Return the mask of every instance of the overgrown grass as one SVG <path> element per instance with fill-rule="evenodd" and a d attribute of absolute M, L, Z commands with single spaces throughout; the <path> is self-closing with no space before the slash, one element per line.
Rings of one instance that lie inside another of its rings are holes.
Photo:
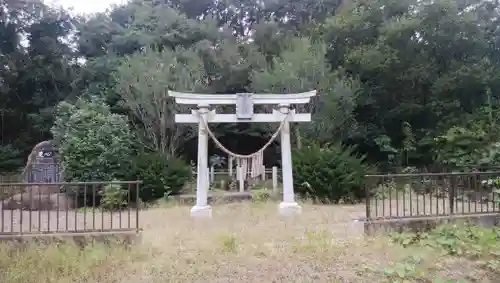
<path fill-rule="evenodd" d="M 431 260 L 418 254 L 414 254 L 403 261 L 390 268 L 386 268 L 384 271 L 389 278 L 396 280 L 406 280 L 413 279 L 421 282 L 497 282 L 500 277 L 500 227 L 489 228 L 479 227 L 467 224 L 449 224 L 441 226 L 434 230 L 423 233 L 410 233 L 392 234 L 391 241 L 406 248 L 416 248 L 427 253 L 433 252 L 434 256 Z M 439 258 L 450 261 L 463 262 L 465 266 L 471 266 L 473 273 L 465 275 L 465 278 L 455 278 L 451 281 L 449 280 L 433 281 L 431 279 L 435 272 L 428 272 L 434 269 L 438 270 L 442 263 Z M 430 267 L 428 263 L 433 263 L 434 266 Z"/>
<path fill-rule="evenodd" d="M 0 247 L 0 280 L 7 283 L 114 282 L 139 283 L 190 282 L 412 282 L 497 282 L 500 274 L 498 230 L 468 226 L 443 226 L 429 233 L 388 235 L 368 238 L 363 235 L 363 223 L 352 220 L 363 216 L 364 205 L 303 205 L 303 215 L 293 218 L 283 218 L 278 215 L 277 203 L 263 201 L 232 204 L 214 205 L 212 220 L 190 219 L 189 207 L 170 204 L 145 210 L 142 214 L 141 225 L 144 230 L 141 243 L 129 248 L 116 245 L 93 244 L 84 249 L 68 244 L 44 247 L 32 245 L 22 250 L 14 250 L 5 244 Z"/>
<path fill-rule="evenodd" d="M 119 278 L 122 271 L 121 267 L 127 265 L 131 262 L 140 258 L 140 254 L 139 250 L 130 250 L 121 245 L 115 244 L 89 244 L 83 249 L 73 244 L 67 243 L 63 244 L 42 245 L 32 244 L 22 247 L 6 244 L 0 245 L 0 276 L 2 282 L 15 283 L 20 283 L 37 282 L 41 283 L 58 282 L 109 282 L 113 278 Z"/>

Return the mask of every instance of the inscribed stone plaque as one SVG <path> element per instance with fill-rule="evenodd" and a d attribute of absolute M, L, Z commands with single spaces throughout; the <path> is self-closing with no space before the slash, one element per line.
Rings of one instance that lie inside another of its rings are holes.
<path fill-rule="evenodd" d="M 236 108 L 236 113 L 237 119 L 245 120 L 249 120 L 252 119 L 253 115 L 253 104 L 252 95 L 249 93 L 239 93 L 238 95 L 237 93 Z"/>
<path fill-rule="evenodd" d="M 32 183 L 48 183 L 59 182 L 59 167 L 56 161 L 55 156 L 55 150 L 52 146 L 47 146 L 42 148 L 37 152 L 36 157 L 34 161 L 28 169 L 27 180 L 25 181 Z"/>

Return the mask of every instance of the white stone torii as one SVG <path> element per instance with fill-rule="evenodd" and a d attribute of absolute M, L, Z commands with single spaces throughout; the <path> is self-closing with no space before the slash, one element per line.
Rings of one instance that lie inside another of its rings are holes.
<path fill-rule="evenodd" d="M 283 182 L 283 200 L 279 205 L 279 211 L 281 215 L 293 215 L 301 213 L 301 207 L 296 203 L 294 194 L 290 134 L 289 122 L 311 122 L 311 113 L 295 113 L 295 110 L 290 110 L 290 104 L 305 104 L 310 102 L 311 97 L 316 96 L 316 90 L 307 92 L 290 94 L 202 94 L 168 91 L 169 96 L 174 97 L 177 104 L 198 105 L 198 110 L 191 110 L 191 114 L 175 114 L 175 123 L 198 123 L 198 150 L 197 173 L 196 203 L 191 210 L 191 217 L 211 217 L 212 211 L 207 199 L 209 186 L 208 173 L 208 133 L 201 118 L 208 123 L 233 123 L 244 122 L 248 123 L 261 122 L 283 122 L 281 133 L 282 172 Z M 213 110 L 209 110 L 209 105 L 237 105 L 237 114 L 218 114 Z M 253 104 L 270 104 L 279 105 L 279 111 L 273 109 L 273 114 L 261 113 L 253 114 Z"/>

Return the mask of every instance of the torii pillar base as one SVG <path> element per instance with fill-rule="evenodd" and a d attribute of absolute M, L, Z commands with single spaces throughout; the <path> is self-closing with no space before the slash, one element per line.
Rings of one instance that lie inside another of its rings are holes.
<path fill-rule="evenodd" d="M 193 206 L 191 209 L 191 217 L 196 218 L 211 218 L 212 216 L 212 210 L 211 206 L 207 205 L 205 206 Z"/>
<path fill-rule="evenodd" d="M 294 202 L 281 202 L 279 205 L 279 214 L 283 216 L 292 216 L 299 215 L 302 213 L 302 209 L 300 205 L 298 203 Z"/>

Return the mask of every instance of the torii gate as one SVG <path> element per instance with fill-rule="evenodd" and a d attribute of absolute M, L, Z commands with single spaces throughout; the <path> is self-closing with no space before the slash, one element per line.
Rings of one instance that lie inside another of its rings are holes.
<path fill-rule="evenodd" d="M 281 215 L 293 215 L 301 213 L 301 208 L 295 201 L 293 182 L 290 130 L 289 122 L 311 122 L 311 113 L 295 113 L 295 110 L 290 110 L 290 104 L 305 104 L 310 102 L 311 97 L 316 96 L 316 90 L 307 92 L 291 94 L 253 94 L 249 93 L 235 94 L 202 94 L 168 91 L 169 96 L 174 97 L 177 104 L 198 105 L 198 110 L 191 110 L 191 114 L 175 114 L 175 123 L 198 123 L 198 149 L 196 203 L 191 210 L 191 217 L 211 217 L 213 211 L 207 201 L 209 188 L 208 171 L 208 135 L 209 129 L 204 128 L 210 123 L 233 123 L 244 122 L 248 123 L 261 122 L 282 122 L 281 131 L 282 174 L 283 180 L 283 200 L 279 205 L 279 211 Z M 209 110 L 210 105 L 236 105 L 236 114 L 218 114 L 213 110 Z M 273 114 L 253 113 L 253 104 L 267 104 L 278 105 L 279 110 L 273 109 Z"/>

